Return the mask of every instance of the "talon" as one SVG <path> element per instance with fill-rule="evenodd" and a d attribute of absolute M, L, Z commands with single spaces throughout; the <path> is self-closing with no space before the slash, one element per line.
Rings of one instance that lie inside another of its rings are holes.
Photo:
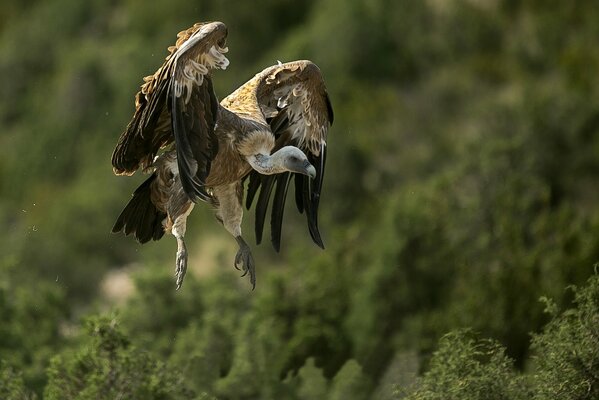
<path fill-rule="evenodd" d="M 235 270 L 236 269 L 240 271 L 242 270 L 237 266 L 241 263 L 241 255 L 239 251 L 236 255 L 234 263 Z"/>
<path fill-rule="evenodd" d="M 238 252 L 235 258 L 235 266 L 238 270 L 237 265 L 241 263 L 243 273 L 240 277 L 244 277 L 249 274 L 250 283 L 252 284 L 252 290 L 254 290 L 256 282 L 254 261 L 249 246 L 245 242 L 240 236 L 236 238 L 240 247 Z"/>

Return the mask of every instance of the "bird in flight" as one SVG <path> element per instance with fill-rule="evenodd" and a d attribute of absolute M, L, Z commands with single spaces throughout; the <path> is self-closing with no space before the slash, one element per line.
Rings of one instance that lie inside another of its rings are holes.
<path fill-rule="evenodd" d="M 229 63 L 226 54 L 227 27 L 221 22 L 198 23 L 179 33 L 175 46 L 171 46 L 165 62 L 153 75 L 146 77 L 135 99 L 135 112 L 125 131 L 121 135 L 112 156 L 113 172 L 118 175 L 132 175 L 138 170 L 151 174 L 134 192 L 112 229 L 114 233 L 132 234 L 139 243 L 160 239 L 166 231 L 172 233 L 177 241 L 175 277 L 177 289 L 181 287 L 187 268 L 187 251 L 184 239 L 187 218 L 198 201 L 209 203 L 215 210 L 216 218 L 237 241 L 239 247 L 233 265 L 248 275 L 253 289 L 256 282 L 255 264 L 249 246 L 242 237 L 241 226 L 246 181 L 245 205 L 249 209 L 255 199 L 255 231 L 257 244 L 261 242 L 268 206 L 272 203 L 270 220 L 272 245 L 279 252 L 284 207 L 289 185 L 294 178 L 295 202 L 300 213 L 305 212 L 311 239 L 324 249 L 318 226 L 318 210 L 326 157 L 326 137 L 333 120 L 333 111 L 320 70 L 314 63 L 305 60 L 282 63 L 266 68 L 219 103 L 213 89 L 211 70 L 226 69 Z"/>

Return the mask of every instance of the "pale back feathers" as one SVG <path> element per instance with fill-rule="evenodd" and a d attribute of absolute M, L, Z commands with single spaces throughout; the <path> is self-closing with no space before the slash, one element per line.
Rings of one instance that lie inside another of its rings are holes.
<path fill-rule="evenodd" d="M 302 60 L 272 66 L 265 69 L 222 101 L 221 105 L 236 113 L 261 122 L 268 123 L 277 117 L 282 123 L 285 119 L 286 129 L 290 135 L 286 140 L 293 141 L 300 148 L 307 149 L 315 155 L 319 154 L 321 147 L 326 141 L 327 132 L 333 121 L 333 112 L 323 79 L 318 67 L 310 61 Z M 275 130 L 280 126 L 274 126 Z"/>

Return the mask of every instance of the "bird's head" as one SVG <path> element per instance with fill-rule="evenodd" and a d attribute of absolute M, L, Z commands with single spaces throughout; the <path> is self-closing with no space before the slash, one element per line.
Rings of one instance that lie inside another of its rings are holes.
<path fill-rule="evenodd" d="M 275 165 L 283 170 L 298 173 L 309 176 L 311 178 L 316 178 L 316 171 L 315 167 L 311 165 L 306 156 L 299 148 L 292 146 L 285 146 L 273 154 L 273 162 Z"/>

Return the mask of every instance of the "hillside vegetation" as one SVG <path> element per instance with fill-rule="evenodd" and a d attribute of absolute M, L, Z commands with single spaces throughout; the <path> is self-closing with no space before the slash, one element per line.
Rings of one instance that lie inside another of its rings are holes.
<path fill-rule="evenodd" d="M 3 0 L 0 9 L 0 217 L 0 399 L 8 399 L 450 399 L 597 399 L 599 395 L 599 110 L 599 7 L 588 1 L 488 0 L 283 0 L 229 1 Z M 134 96 L 143 78 L 159 67 L 180 30 L 206 19 L 227 23 L 230 68 L 213 73 L 219 99 L 277 60 L 310 59 L 321 67 L 335 111 L 335 123 L 329 134 L 327 172 L 319 211 L 326 251 L 312 245 L 304 217 L 288 203 L 280 255 L 267 243 L 253 245 L 253 212 L 246 214 L 243 230 L 252 245 L 257 266 L 256 290 L 233 267 L 235 244 L 205 204 L 196 207 L 188 225 L 191 270 L 182 289 L 176 292 L 173 275 L 176 245 L 171 235 L 142 247 L 131 238 L 109 234 L 112 224 L 143 176 L 115 177 L 110 164 L 111 151 L 134 110 Z"/>

